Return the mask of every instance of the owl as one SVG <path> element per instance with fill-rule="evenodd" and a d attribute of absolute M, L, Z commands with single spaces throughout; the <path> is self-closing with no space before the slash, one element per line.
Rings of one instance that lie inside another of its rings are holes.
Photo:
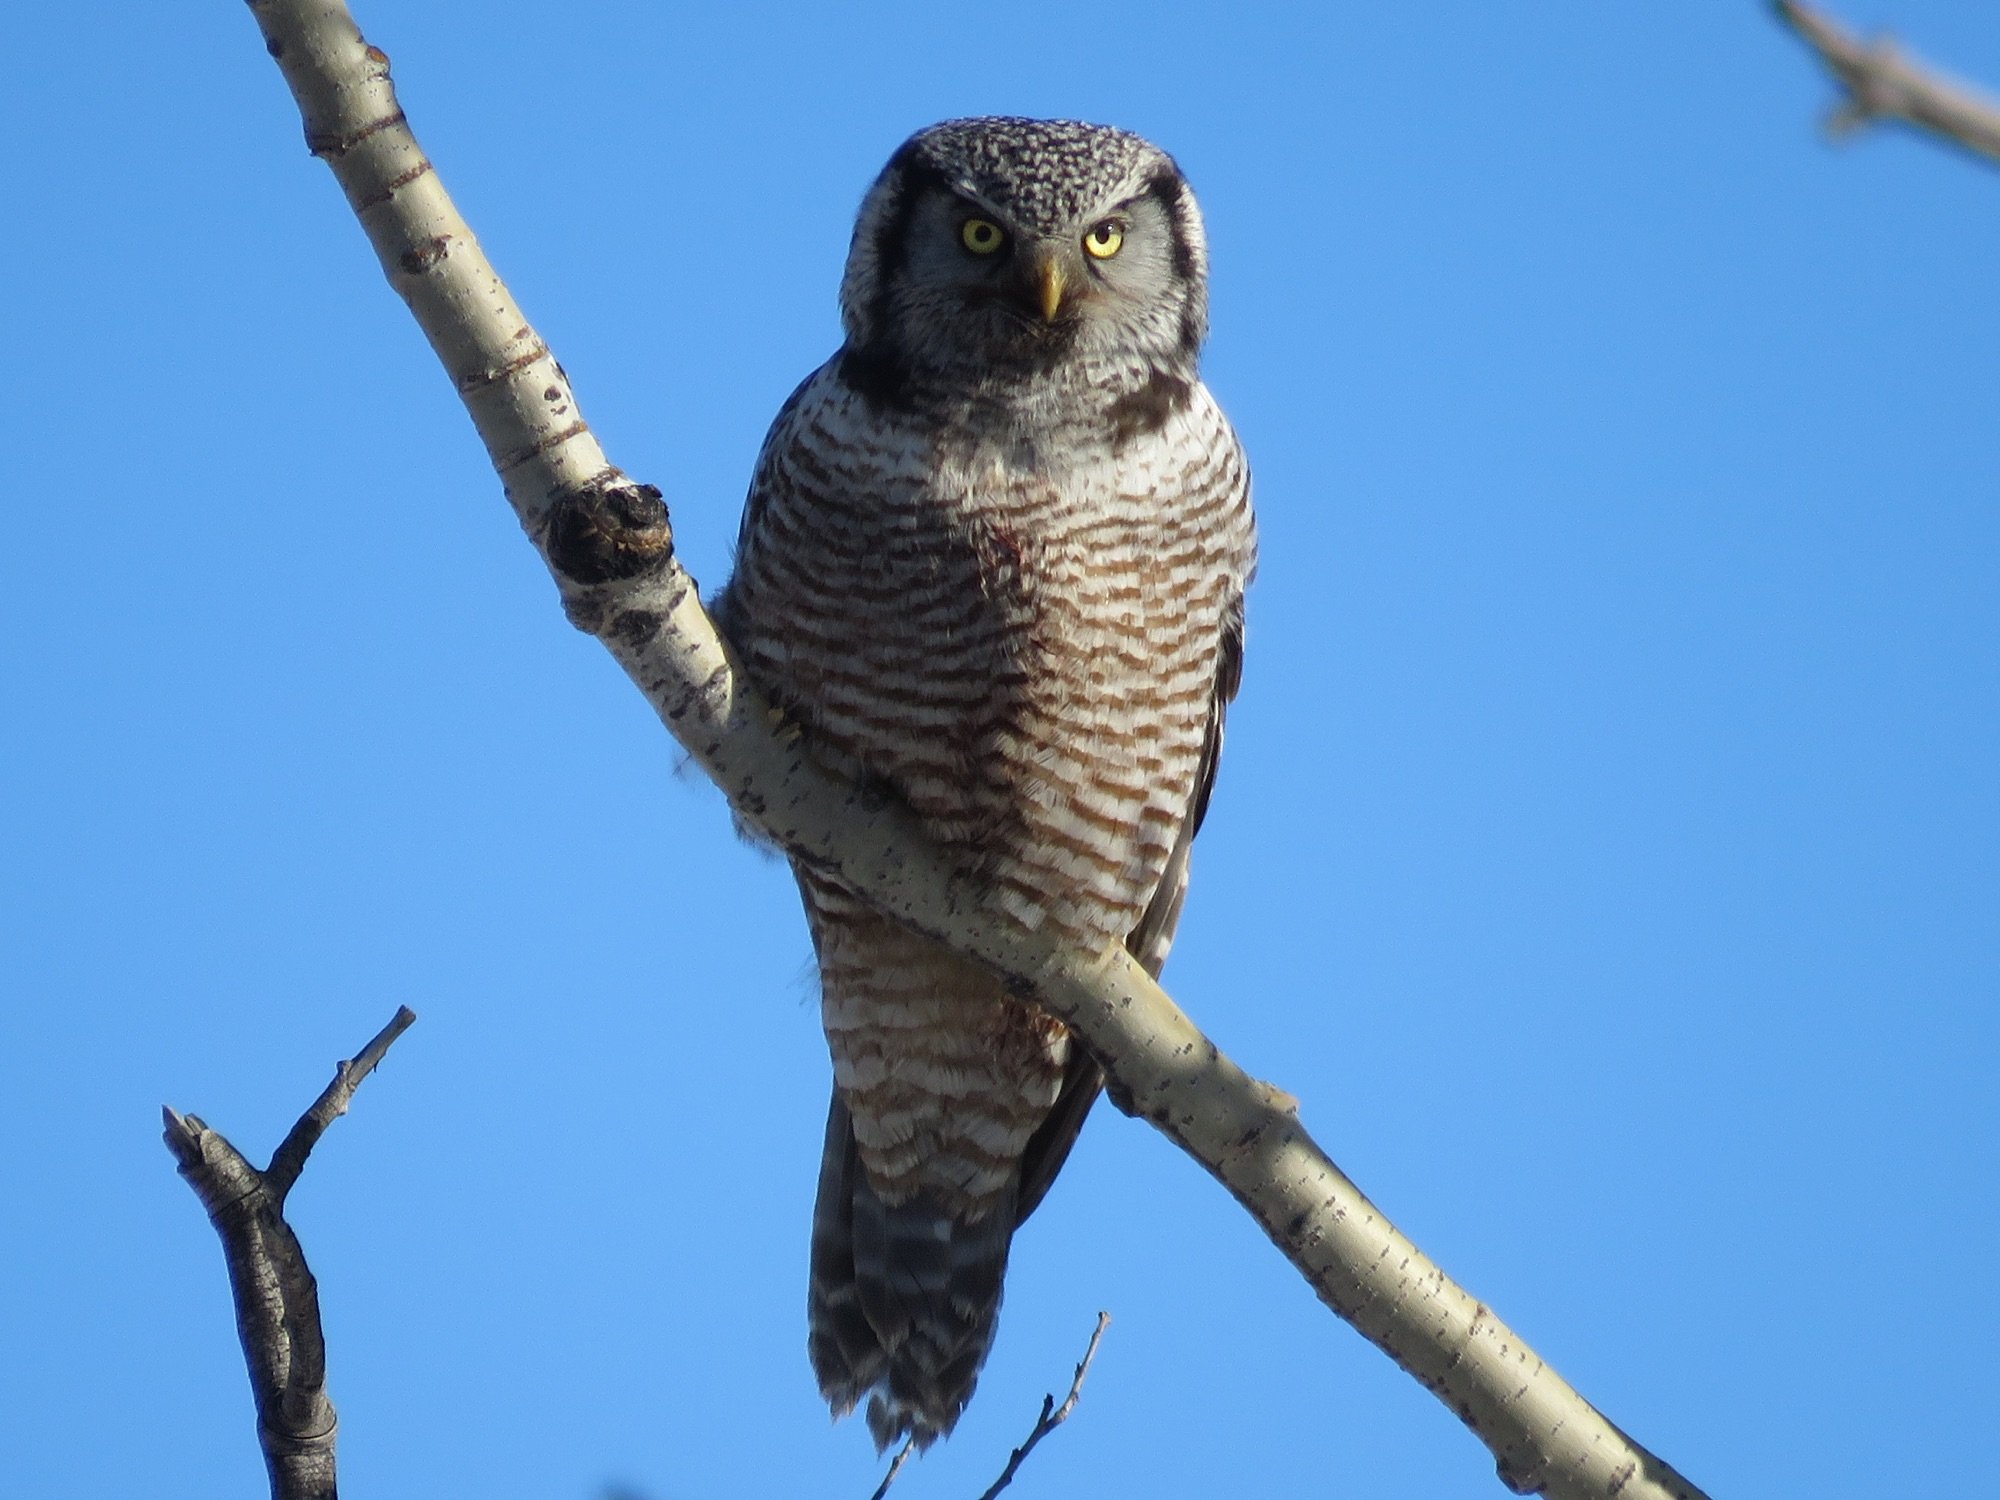
<path fill-rule="evenodd" d="M 924 129 L 897 150 L 862 202 L 840 290 L 844 344 L 782 406 L 757 461 L 731 576 L 714 611 L 745 672 L 799 725 L 807 750 L 830 768 L 900 799 L 1001 919 L 1093 953 L 1120 942 L 1156 974 L 1173 939 L 1240 664 L 1243 596 L 1256 556 L 1247 467 L 1236 435 L 1196 373 L 1207 321 L 1205 236 L 1194 197 L 1172 158 L 1133 133 L 1076 122 L 982 117 Z M 1011 1238 L 1047 1192 L 1103 1082 L 1095 1062 L 1058 1020 L 1007 995 L 992 974 L 882 917 L 832 875 L 795 865 L 817 963 L 834 1082 L 811 1234 L 807 1348 L 822 1392 L 838 1417 L 869 1397 L 867 1423 L 880 1448 L 907 1436 L 921 1447 L 950 1431 L 969 1399 L 992 1340 Z"/>

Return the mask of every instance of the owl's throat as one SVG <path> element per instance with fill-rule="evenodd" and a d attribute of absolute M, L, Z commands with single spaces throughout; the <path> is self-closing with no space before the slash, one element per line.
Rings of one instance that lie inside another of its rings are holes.
<path fill-rule="evenodd" d="M 1139 425 L 1149 430 L 1193 388 L 1192 372 L 1178 367 L 1179 361 L 1153 359 L 1137 352 L 1100 352 L 1088 349 L 1086 321 L 1072 312 L 1049 322 L 997 300 L 967 309 L 966 317 L 912 342 L 888 333 L 862 345 L 848 345 L 837 357 L 838 378 L 877 412 L 919 416 L 948 426 L 976 414 L 982 422 L 1016 430 L 1052 428 L 1074 430 L 1079 422 L 1110 421 L 1129 436 L 1135 414 L 1142 413 Z"/>

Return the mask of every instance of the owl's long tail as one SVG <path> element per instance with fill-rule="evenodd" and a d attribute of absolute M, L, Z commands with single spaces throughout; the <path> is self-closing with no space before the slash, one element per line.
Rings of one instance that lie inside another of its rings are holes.
<path fill-rule="evenodd" d="M 836 1090 L 831 1107 L 813 1225 L 808 1312 L 808 1351 L 823 1394 L 839 1417 L 870 1396 L 866 1420 L 879 1449 L 908 1434 L 920 1449 L 950 1432 L 970 1398 L 992 1342 L 1012 1235 L 1018 1221 L 1017 1196 L 1009 1195 L 976 1220 L 966 1221 L 921 1195 L 891 1206 L 876 1193 L 861 1165 L 848 1113 Z"/>

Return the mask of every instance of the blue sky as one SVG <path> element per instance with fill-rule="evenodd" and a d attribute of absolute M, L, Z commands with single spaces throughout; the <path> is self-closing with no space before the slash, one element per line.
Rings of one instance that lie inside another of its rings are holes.
<path fill-rule="evenodd" d="M 1955 1492 L 1965 1436 L 1991 1421 L 2000 1063 L 2000 423 L 1999 179 L 1975 162 L 1887 133 L 1834 152 L 1813 133 L 1830 88 L 1759 7 L 1052 6 L 685 7 L 368 4 L 422 138 L 620 464 L 667 490 L 689 568 L 719 584 L 754 448 L 780 399 L 837 341 L 834 290 L 858 196 L 898 140 L 934 118 L 991 111 L 1091 117 L 1144 131 L 1178 155 L 1207 208 L 1216 270 L 1208 376 L 1250 447 L 1264 534 L 1244 689 L 1168 988 L 1243 1065 L 1298 1094 L 1315 1134 L 1388 1214 L 1616 1420 L 1718 1496 Z M 829 1428 L 803 1361 L 804 1246 L 827 1085 L 796 901 L 782 867 L 747 848 L 598 646 L 566 627 L 458 406 L 320 166 L 240 4 L 198 6 L 37 6 L 10 30 L 19 77 L 0 102 L 12 504 L 0 566 L 0 974 L 0 1127 L 0 1488 L 23 1495 L 253 1496 L 263 1485 L 218 1250 L 157 1138 L 160 1104 L 198 1112 L 261 1158 L 345 1056 L 405 1002 L 423 1017 L 313 1159 L 293 1207 L 321 1282 L 351 1495 L 867 1495 L 880 1470 L 858 1424 Z M 1108 1308 L 1115 1317 L 1077 1418 L 1033 1459 L 1015 1494 L 1495 1496 L 1490 1461 L 1453 1418 L 1319 1305 L 1222 1191 L 1143 1126 L 1103 1111 L 1017 1249 L 997 1350 L 959 1435 L 898 1481 L 903 1500 L 977 1495 Z M 1859 0 L 1844 13 L 2000 89 L 2000 11 L 1936 0 Z"/>

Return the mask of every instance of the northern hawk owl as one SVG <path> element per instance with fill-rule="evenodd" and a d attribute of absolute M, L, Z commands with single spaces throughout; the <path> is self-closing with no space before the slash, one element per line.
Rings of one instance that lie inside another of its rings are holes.
<path fill-rule="evenodd" d="M 1172 942 L 1242 655 L 1242 600 L 1256 554 L 1246 462 L 1235 434 L 1196 372 L 1207 319 L 1205 237 L 1196 202 L 1172 158 L 1126 131 L 1074 122 L 983 117 L 926 128 L 896 151 L 862 203 L 839 295 L 845 342 L 784 404 L 761 451 L 718 621 L 752 679 L 795 719 L 816 758 L 906 801 L 937 844 L 1009 920 L 1094 951 L 1117 940 L 1156 973 Z M 1057 1020 L 1005 994 L 991 974 L 904 930 L 822 873 L 795 868 L 815 945 L 834 1080 L 810 1254 L 809 1353 L 821 1390 L 838 1415 L 869 1396 L 868 1425 L 881 1446 L 909 1433 L 921 1446 L 953 1428 L 990 1347 L 1011 1236 L 1045 1195 L 1102 1083 L 1097 1066 Z"/>

